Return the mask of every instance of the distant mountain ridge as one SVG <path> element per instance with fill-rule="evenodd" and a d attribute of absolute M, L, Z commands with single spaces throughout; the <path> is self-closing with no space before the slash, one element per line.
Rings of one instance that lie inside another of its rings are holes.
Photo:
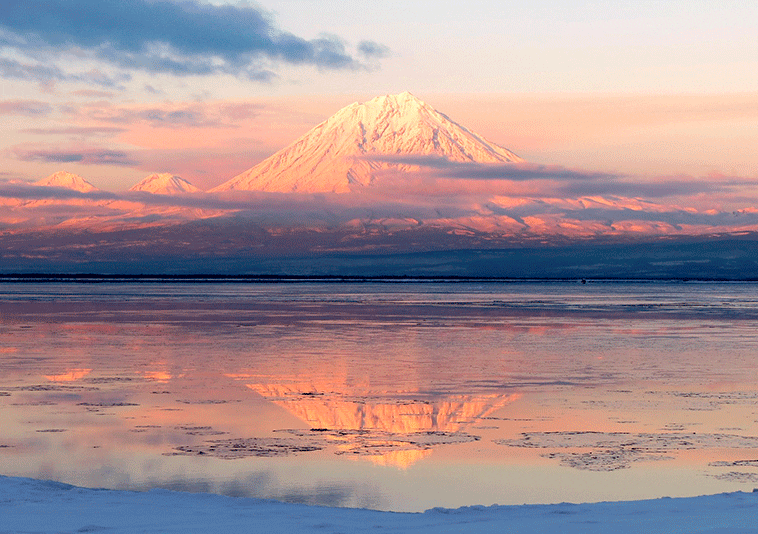
<path fill-rule="evenodd" d="M 296 193 L 328 192 L 345 193 L 373 185 L 381 171 L 411 171 L 419 168 L 402 158 L 432 156 L 453 162 L 500 163 L 514 163 L 524 161 L 512 152 L 490 142 L 451 120 L 408 92 L 395 95 L 380 96 L 362 104 L 356 103 L 347 106 L 291 144 L 247 171 L 209 191 L 218 192 L 239 190 Z"/>

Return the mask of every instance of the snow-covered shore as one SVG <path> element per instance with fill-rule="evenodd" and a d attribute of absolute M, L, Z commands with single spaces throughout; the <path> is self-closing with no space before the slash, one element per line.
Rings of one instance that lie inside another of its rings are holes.
<path fill-rule="evenodd" d="M 709 533 L 758 534 L 758 493 L 733 493 L 699 497 L 610 503 L 472 507 L 456 509 L 435 509 L 417 514 L 381 512 L 368 510 L 318 507 L 206 494 L 193 494 L 158 490 L 139 492 L 87 489 L 53 482 L 0 476 L 0 533 L 67 533 L 71 532 L 148 533 L 176 533 L 199 532 L 208 533 L 377 532 L 450 533 L 454 532 L 499 533 L 506 532 L 559 533 Z"/>

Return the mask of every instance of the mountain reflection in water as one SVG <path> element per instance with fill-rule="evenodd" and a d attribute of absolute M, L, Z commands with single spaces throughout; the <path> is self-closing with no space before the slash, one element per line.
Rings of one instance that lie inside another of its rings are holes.
<path fill-rule="evenodd" d="M 353 390 L 339 384 L 316 384 L 304 382 L 288 382 L 284 378 L 277 384 L 247 384 L 247 387 L 294 415 L 311 427 L 311 432 L 330 436 L 341 454 L 360 455 L 379 465 L 389 465 L 406 468 L 430 454 L 434 446 L 449 443 L 458 443 L 479 438 L 464 433 L 465 429 L 509 403 L 520 398 L 520 394 L 501 395 L 497 394 L 473 396 L 456 395 L 422 400 L 407 392 L 395 395 L 385 392 L 379 396 Z"/>

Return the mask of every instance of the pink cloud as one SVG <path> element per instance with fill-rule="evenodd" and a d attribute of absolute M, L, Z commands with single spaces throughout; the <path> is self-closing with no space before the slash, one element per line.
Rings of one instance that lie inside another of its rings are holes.
<path fill-rule="evenodd" d="M 22 115 L 34 117 L 35 116 L 44 116 L 50 114 L 53 108 L 49 103 L 33 100 L 10 100 L 8 101 L 0 101 L 0 115 Z"/>
<path fill-rule="evenodd" d="M 110 99 L 115 97 L 115 93 L 108 91 L 97 90 L 87 89 L 82 89 L 71 92 L 72 95 L 85 98 L 95 98 Z"/>
<path fill-rule="evenodd" d="M 85 104 L 69 104 L 63 108 L 64 113 L 72 120 L 82 123 L 97 123 L 122 126 L 139 124 L 161 129 L 186 128 L 204 128 L 219 129 L 238 128 L 242 122 L 255 118 L 262 106 L 257 104 L 246 102 L 178 102 L 135 105 L 119 105 L 106 102 L 96 102 Z"/>

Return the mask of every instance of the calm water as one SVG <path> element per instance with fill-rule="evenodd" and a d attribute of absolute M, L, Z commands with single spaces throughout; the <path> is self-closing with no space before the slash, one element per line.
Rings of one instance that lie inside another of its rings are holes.
<path fill-rule="evenodd" d="M 435 506 L 612 500 L 711 493 L 758 488 L 758 284 L 681 283 L 590 283 L 281 283 L 277 284 L 197 283 L 0 283 L 0 474 L 52 479 L 93 487 L 142 489 L 158 487 L 387 510 L 421 510 Z"/>

